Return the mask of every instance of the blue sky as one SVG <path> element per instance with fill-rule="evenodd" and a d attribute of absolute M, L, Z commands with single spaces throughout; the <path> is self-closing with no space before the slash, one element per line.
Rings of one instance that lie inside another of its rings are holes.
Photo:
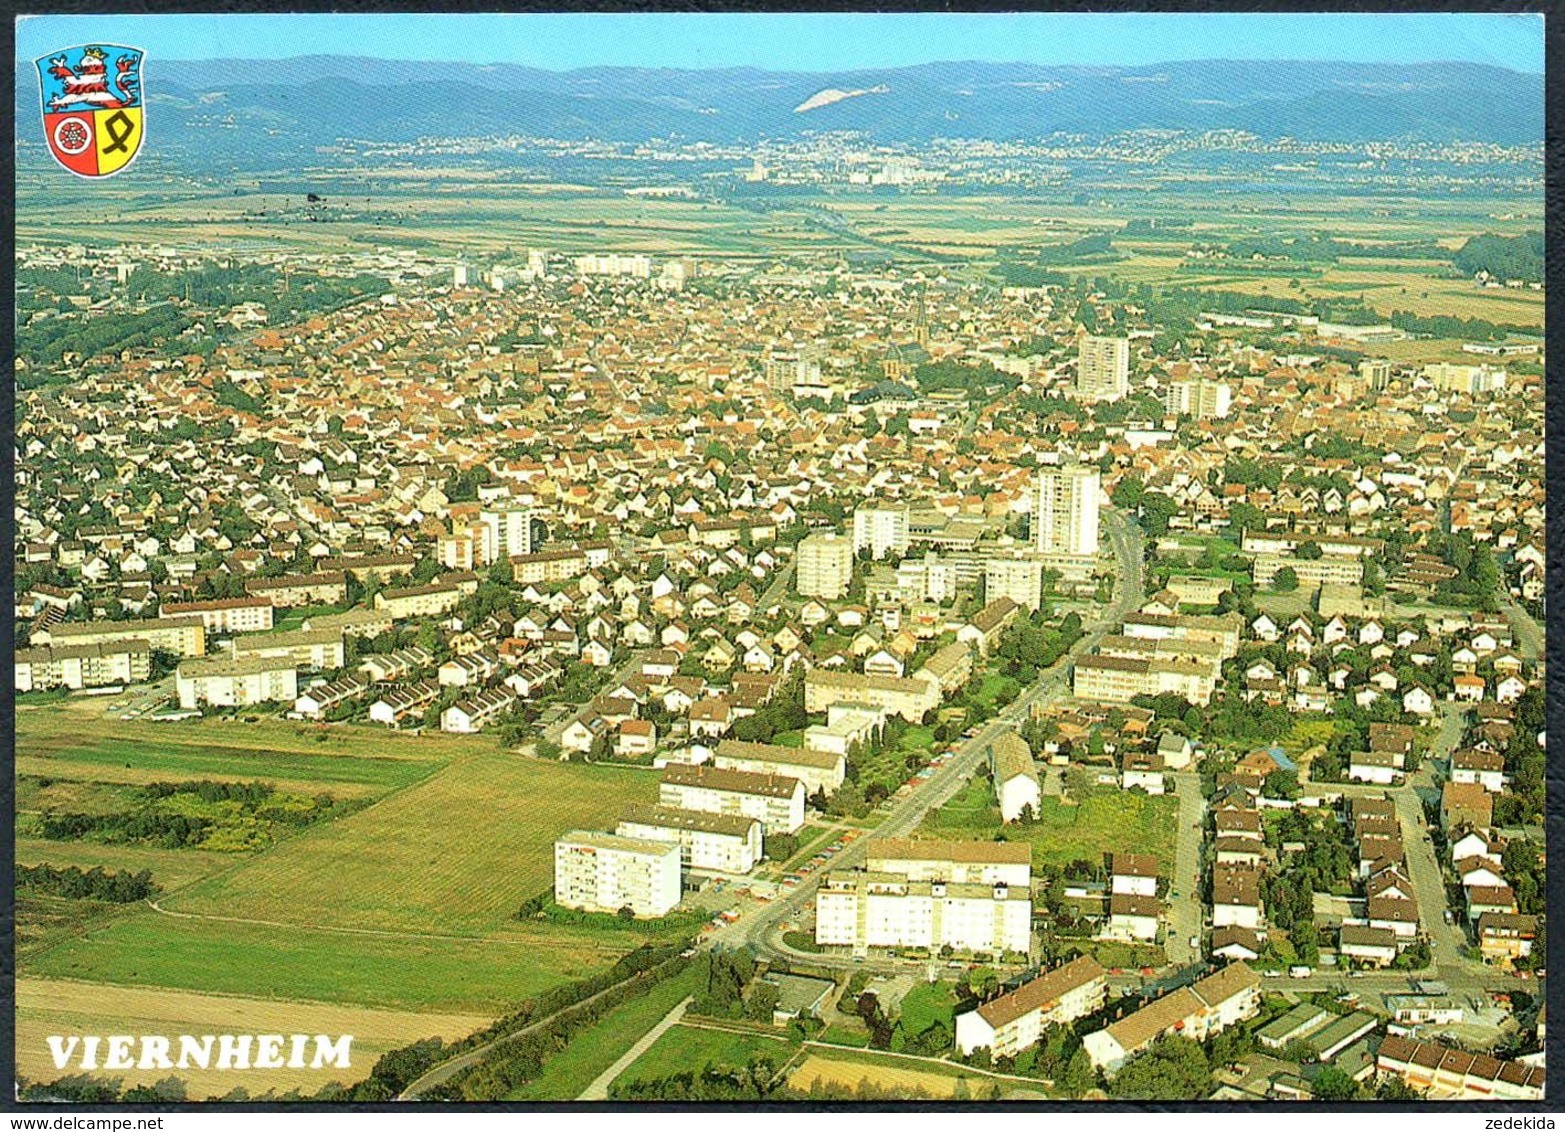
<path fill-rule="evenodd" d="M 1447 13 L 1399 14 L 919 14 L 883 15 L 763 14 L 278 15 L 48 16 L 19 18 L 16 55 L 28 61 L 63 46 L 99 41 L 143 47 L 152 59 L 279 58 L 310 54 L 355 55 L 394 59 L 516 63 L 555 70 L 604 65 L 694 68 L 748 66 L 787 71 L 824 71 L 951 60 L 1134 65 L 1200 58 L 1337 60 L 1367 62 L 1470 61 L 1541 73 L 1544 55 L 1542 15 Z"/>

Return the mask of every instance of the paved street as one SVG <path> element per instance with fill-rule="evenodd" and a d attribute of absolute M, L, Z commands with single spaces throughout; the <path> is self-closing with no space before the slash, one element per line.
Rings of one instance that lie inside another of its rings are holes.
<path fill-rule="evenodd" d="M 681 1021 L 693 999 L 688 996 L 680 1002 L 662 1019 L 638 1040 L 606 1070 L 590 1083 L 577 1099 L 587 1101 L 608 1099 L 608 1089 L 615 1079 L 626 1070 L 666 1032 Z"/>
<path fill-rule="evenodd" d="M 1505 613 L 1512 627 L 1516 644 L 1522 656 L 1529 661 L 1535 661 L 1544 655 L 1544 634 L 1542 628 L 1520 604 L 1509 596 L 1503 599 Z"/>
<path fill-rule="evenodd" d="M 1200 899 L 1200 859 L 1207 805 L 1201 790 L 1200 775 L 1188 770 L 1171 775 L 1179 802 L 1176 841 L 1176 861 L 1172 878 L 1169 905 L 1169 924 L 1165 940 L 1165 950 L 1171 963 L 1183 965 L 1195 962 L 1201 957 L 1200 938 L 1202 933 L 1204 905 Z M 1192 948 L 1189 941 L 1195 937 L 1198 945 Z"/>

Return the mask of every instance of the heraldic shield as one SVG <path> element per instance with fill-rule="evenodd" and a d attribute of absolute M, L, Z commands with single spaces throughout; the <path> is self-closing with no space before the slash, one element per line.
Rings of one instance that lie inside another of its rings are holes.
<path fill-rule="evenodd" d="M 141 84 L 141 65 L 145 54 L 141 49 L 105 44 L 64 48 L 36 60 L 40 78 L 45 139 L 54 158 L 69 171 L 85 177 L 107 177 L 124 169 L 138 153 L 143 141 L 145 121 Z"/>

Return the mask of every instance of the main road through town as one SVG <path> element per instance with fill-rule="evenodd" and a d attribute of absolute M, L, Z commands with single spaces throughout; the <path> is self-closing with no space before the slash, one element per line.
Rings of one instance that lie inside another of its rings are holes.
<path fill-rule="evenodd" d="M 1006 731 L 1020 725 L 1034 709 L 1049 704 L 1069 692 L 1068 673 L 1073 657 L 1096 646 L 1105 634 L 1144 601 L 1143 548 L 1140 529 L 1115 512 L 1105 512 L 1105 525 L 1117 565 L 1113 598 L 1078 642 L 1019 696 L 973 736 L 955 745 L 952 755 L 932 776 L 883 808 L 878 825 L 834 856 L 830 868 L 845 869 L 862 865 L 869 849 L 878 840 L 905 837 L 920 826 L 926 815 L 952 798 L 982 763 L 991 742 Z M 798 917 L 811 904 L 824 869 L 767 904 L 746 908 L 737 920 L 708 936 L 703 946 L 752 947 L 762 956 L 786 957 L 826 968 L 890 970 L 903 964 L 888 958 L 854 959 L 846 956 L 806 953 L 783 942 L 784 925 Z"/>

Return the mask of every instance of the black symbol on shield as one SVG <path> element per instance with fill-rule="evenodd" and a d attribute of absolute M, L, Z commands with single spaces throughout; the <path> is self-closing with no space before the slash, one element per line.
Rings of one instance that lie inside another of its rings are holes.
<path fill-rule="evenodd" d="M 122 111 L 117 111 L 103 122 L 111 144 L 104 148 L 104 154 L 126 151 L 128 142 L 135 132 L 134 122 Z"/>

